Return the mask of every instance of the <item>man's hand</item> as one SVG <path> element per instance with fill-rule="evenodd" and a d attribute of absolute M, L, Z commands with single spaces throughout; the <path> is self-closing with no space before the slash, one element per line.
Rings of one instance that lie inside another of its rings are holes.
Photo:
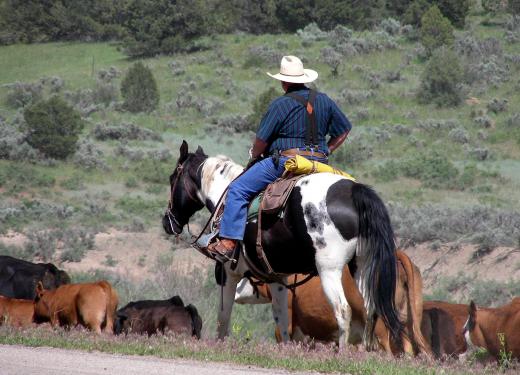
<path fill-rule="evenodd" d="M 333 154 L 331 153 L 338 148 L 345 140 L 346 139 L 349 132 L 347 130 L 346 132 L 338 136 L 339 137 L 332 138 L 329 140 L 327 145 L 329 150 L 329 154 Z"/>
<path fill-rule="evenodd" d="M 257 159 L 257 158 L 261 157 L 264 152 L 266 151 L 268 144 L 269 143 L 265 142 L 257 137 L 250 152 L 250 156 L 251 160 Z"/>

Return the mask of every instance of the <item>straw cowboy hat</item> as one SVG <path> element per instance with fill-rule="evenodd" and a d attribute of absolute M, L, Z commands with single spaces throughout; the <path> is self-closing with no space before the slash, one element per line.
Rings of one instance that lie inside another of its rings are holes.
<path fill-rule="evenodd" d="M 310 83 L 318 78 L 318 74 L 316 71 L 309 69 L 304 69 L 302 61 L 298 57 L 294 56 L 284 56 L 281 61 L 280 68 L 280 72 L 276 74 L 266 73 L 271 77 L 281 81 L 293 83 Z"/>

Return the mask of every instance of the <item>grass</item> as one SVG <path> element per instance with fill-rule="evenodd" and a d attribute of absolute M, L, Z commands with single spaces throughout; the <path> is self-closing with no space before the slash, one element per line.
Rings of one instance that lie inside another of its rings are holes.
<path fill-rule="evenodd" d="M 445 374 L 468 374 L 472 373 L 493 374 L 498 370 L 495 365 L 485 368 L 478 364 L 471 365 L 454 362 L 437 363 L 424 360 L 403 358 L 393 359 L 379 353 L 370 353 L 353 350 L 338 352 L 334 347 L 317 344 L 313 347 L 300 344 L 279 345 L 261 340 L 249 340 L 245 338 L 229 339 L 224 341 L 204 340 L 198 341 L 184 336 L 162 335 L 149 337 L 136 335 L 120 336 L 98 336 L 82 330 L 67 331 L 60 329 L 36 328 L 21 330 L 2 326 L 0 330 L 0 344 L 20 345 L 36 347 L 42 346 L 128 355 L 143 355 L 161 358 L 181 358 L 205 361 L 226 362 L 270 368 L 281 368 L 293 371 L 311 371 L 327 373 L 372 374 L 436 374 L 440 371 Z M 511 369 L 511 374 L 516 369 Z"/>

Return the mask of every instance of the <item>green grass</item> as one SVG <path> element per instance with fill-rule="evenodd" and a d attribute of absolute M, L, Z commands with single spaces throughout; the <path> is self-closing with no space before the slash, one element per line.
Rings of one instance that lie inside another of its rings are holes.
<path fill-rule="evenodd" d="M 244 338 L 221 341 L 195 340 L 180 336 L 157 336 L 147 337 L 134 335 L 114 337 L 98 336 L 81 331 L 65 331 L 60 329 L 50 330 L 41 328 L 24 330 L 1 327 L 0 332 L 0 344 L 21 345 L 34 347 L 45 346 L 68 349 L 91 351 L 128 355 L 143 355 L 161 358 L 184 358 L 204 361 L 227 362 L 243 365 L 250 365 L 268 368 L 280 368 L 292 371 L 311 371 L 328 373 L 371 374 L 439 374 L 441 364 L 415 359 L 390 359 L 381 354 L 352 351 L 338 352 L 333 347 L 317 345 L 314 349 L 306 346 L 294 344 L 281 345 L 255 340 L 251 341 Z M 494 366 L 484 368 L 479 365 L 467 365 L 450 363 L 443 366 L 441 371 L 445 374 L 466 374 L 475 373 L 492 374 L 498 369 Z"/>
<path fill-rule="evenodd" d="M 46 177 L 55 183 L 17 183 L 17 178 L 5 183 L 0 193 L 4 199 L 17 201 L 27 193 L 34 199 L 46 199 L 57 203 L 68 204 L 85 196 L 107 207 L 109 213 L 117 216 L 140 215 L 138 208 L 120 204 L 126 199 L 142 195 L 150 204 L 140 207 L 148 212 L 142 216 L 154 217 L 156 208 L 167 203 L 167 179 L 174 166 L 182 139 L 188 140 L 192 151 L 200 144 L 208 155 L 225 154 L 242 164 L 247 163 L 247 151 L 254 137 L 254 133 L 241 133 L 225 137 L 216 132 L 208 133 L 204 130 L 226 115 L 248 115 L 256 98 L 270 87 L 280 90 L 279 83 L 266 76 L 265 72 L 278 70 L 278 62 L 265 63 L 245 68 L 251 46 L 266 45 L 280 53 L 300 55 L 306 59 L 306 65 L 321 73 L 316 86 L 333 98 L 340 99 L 342 90 L 370 90 L 370 83 L 367 77 L 375 74 L 384 77 L 388 71 L 401 71 L 401 80 L 392 83 L 382 82 L 380 88 L 373 88 L 375 96 L 354 105 L 338 102 L 354 124 L 350 139 L 343 147 L 348 154 L 360 140 L 357 136 L 365 129 L 372 129 L 362 138 L 373 149 L 373 157 L 363 162 L 348 163 L 332 157 L 334 164 L 347 170 L 364 182 L 374 185 L 385 201 L 400 202 L 409 205 L 432 203 L 448 204 L 460 207 L 483 203 L 513 209 L 520 209 L 519 169 L 520 143 L 515 140 L 516 133 L 507 127 L 507 120 L 520 106 L 520 94 L 516 78 L 520 69 L 511 64 L 511 78 L 497 87 L 470 87 L 466 95 L 477 98 L 480 102 L 474 105 L 464 103 L 455 109 L 418 104 L 415 95 L 425 63 L 415 55 L 417 44 L 398 37 L 398 48 L 345 58 L 338 77 L 332 79 L 329 67 L 321 62 L 321 49 L 328 44 L 325 40 L 304 47 L 297 35 L 292 34 L 268 35 L 219 35 L 209 38 L 213 49 L 187 54 L 155 57 L 143 60 L 152 70 L 157 80 L 161 98 L 159 109 L 151 113 L 134 114 L 117 111 L 110 107 L 89 115 L 82 137 L 88 137 L 96 124 L 118 125 L 129 122 L 154 130 L 162 136 L 163 142 L 143 141 L 128 141 L 126 147 L 148 152 L 166 148 L 172 154 L 172 159 L 156 166 L 115 155 L 119 141 L 93 142 L 103 153 L 103 159 L 110 168 L 106 171 L 85 170 L 76 166 L 70 161 L 60 161 L 51 166 L 26 166 L 20 162 L 0 161 L 0 175 L 8 164 L 12 170 L 35 171 L 35 177 Z M 4 104 L 8 89 L 3 85 L 17 81 L 34 82 L 42 77 L 59 76 L 65 80 L 64 90 L 75 90 L 95 87 L 97 71 L 114 66 L 124 74 L 132 62 L 121 53 L 116 45 L 108 43 L 49 43 L 45 44 L 0 46 L 0 115 L 10 123 L 16 116 L 16 111 Z M 464 165 L 475 164 L 479 171 L 498 171 L 498 176 L 490 177 L 478 172 L 472 183 L 463 190 L 446 189 L 440 185 L 430 189 L 429 182 L 398 176 L 394 179 L 377 176 L 378 168 L 390 159 L 394 161 L 435 150 L 441 152 L 462 172 Z M 481 129 L 474 122 L 471 113 L 486 109 L 487 103 L 494 98 L 508 98 L 508 112 L 498 114 L 488 113 L 496 126 L 484 130 L 488 138 L 480 139 L 478 134 Z M 470 142 L 466 145 L 455 143 L 449 137 L 449 130 L 426 132 L 416 125 L 428 119 L 453 120 L 470 135 Z M 498 26 L 482 26 L 481 21 L 485 18 L 477 14 L 469 17 L 468 25 L 479 38 L 495 37 L 501 40 L 505 51 L 512 54 L 520 54 L 520 44 L 507 44 L 503 39 L 503 29 Z M 177 108 L 176 99 L 190 96 L 211 103 L 218 103 L 214 110 L 202 114 L 194 108 L 187 109 Z M 402 124 L 410 129 L 419 146 L 412 143 L 410 135 L 399 135 L 386 125 Z M 475 161 L 470 151 L 478 147 L 489 148 L 489 161 Z M 168 64 L 174 60 L 186 71 L 183 75 L 174 76 Z M 387 131 L 392 139 L 379 143 L 373 134 L 377 130 Z M 365 110 L 369 117 L 358 121 L 354 115 Z M 85 217 L 84 223 L 96 222 L 96 217 Z M 288 48 L 277 48 L 281 40 Z M 119 86 L 121 77 L 114 81 Z"/>

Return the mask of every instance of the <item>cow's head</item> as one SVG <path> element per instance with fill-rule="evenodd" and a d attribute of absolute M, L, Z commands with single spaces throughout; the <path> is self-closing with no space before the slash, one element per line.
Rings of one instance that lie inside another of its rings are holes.
<path fill-rule="evenodd" d="M 122 312 L 117 311 L 116 316 L 114 324 L 114 333 L 117 334 L 121 334 L 123 331 L 125 327 L 125 321 L 126 323 L 128 319 L 128 315 L 123 312 Z"/>
<path fill-rule="evenodd" d="M 35 319 L 38 323 L 48 321 L 50 318 L 50 312 L 47 295 L 48 291 L 44 287 L 43 282 L 39 281 L 36 287 L 36 293 L 34 301 Z"/>

